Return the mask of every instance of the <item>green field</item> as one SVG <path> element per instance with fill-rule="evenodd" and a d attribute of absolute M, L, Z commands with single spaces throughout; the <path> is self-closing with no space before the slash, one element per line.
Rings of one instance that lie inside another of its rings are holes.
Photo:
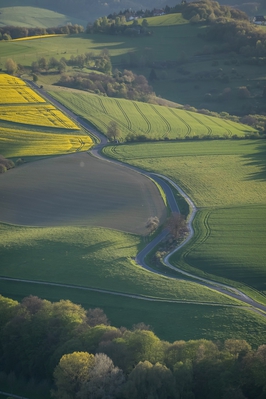
<path fill-rule="evenodd" d="M 37 27 L 44 28 L 55 27 L 69 24 L 69 23 L 82 25 L 86 26 L 86 21 L 82 20 L 58 13 L 54 11 L 46 9 L 41 9 L 36 7 L 22 6 L 17 6 L 13 7 L 4 7 L 0 8 L 0 26 L 4 26 L 7 25 L 11 26 L 30 27 L 34 28 Z"/>
<path fill-rule="evenodd" d="M 266 323 L 265 318 L 255 313 L 243 309 L 231 307 L 187 304 L 180 304 L 152 301 L 148 301 L 125 297 L 118 297 L 114 295 L 81 290 L 77 288 L 72 289 L 55 286 L 47 286 L 40 284 L 21 283 L 12 281 L 6 281 L 0 280 L 0 288 L 2 295 L 20 300 L 30 293 L 34 295 L 54 301 L 58 301 L 61 299 L 68 299 L 83 306 L 87 309 L 90 308 L 99 307 L 103 309 L 113 325 L 118 327 L 123 326 L 131 328 L 133 324 L 141 322 L 151 325 L 153 330 L 160 338 L 172 342 L 178 340 L 200 339 L 201 338 L 217 340 L 224 340 L 230 338 L 241 339 L 245 339 L 255 347 L 265 342 L 265 333 Z"/>
<path fill-rule="evenodd" d="M 142 168 L 164 174 L 180 185 L 183 190 L 188 193 L 197 206 L 202 209 L 197 216 L 194 224 L 197 233 L 192 244 L 188 244 L 182 253 L 182 257 L 178 252 L 173 258 L 175 264 L 202 274 L 202 271 L 212 278 L 226 278 L 242 284 L 246 284 L 262 293 L 266 292 L 265 282 L 266 278 L 265 258 L 266 254 L 264 240 L 266 232 L 265 228 L 266 194 L 265 145 L 264 141 L 233 141 L 205 142 L 190 143 L 154 143 L 147 145 L 140 144 L 130 145 L 121 145 L 114 148 L 108 147 L 103 150 L 106 154 Z"/>
<path fill-rule="evenodd" d="M 144 244 L 139 236 L 131 235 L 116 231 L 90 227 L 75 227 L 33 228 L 20 227 L 1 224 L 1 242 L 0 246 L 1 260 L 0 275 L 15 278 L 53 282 L 108 290 L 123 293 L 127 293 L 162 299 L 191 301 L 220 304 L 239 304 L 239 302 L 224 295 L 219 294 L 212 290 L 198 286 L 191 282 L 182 282 L 160 276 L 145 270 L 136 264 L 133 259 L 138 251 Z"/>
<path fill-rule="evenodd" d="M 240 124 L 227 120 L 221 119 L 179 109 L 155 105 L 120 99 L 116 99 L 104 97 L 87 93 L 79 93 L 68 91 L 49 91 L 51 95 L 74 112 L 78 114 L 98 128 L 102 132 L 106 134 L 110 121 L 115 120 L 118 124 L 121 131 L 121 137 L 123 141 L 128 135 L 136 138 L 139 135 L 145 135 L 148 139 L 155 140 L 168 138 L 171 139 L 177 139 L 192 138 L 196 136 L 213 138 L 218 137 L 231 137 L 235 135 L 243 138 L 247 134 L 256 130 L 246 125 Z"/>

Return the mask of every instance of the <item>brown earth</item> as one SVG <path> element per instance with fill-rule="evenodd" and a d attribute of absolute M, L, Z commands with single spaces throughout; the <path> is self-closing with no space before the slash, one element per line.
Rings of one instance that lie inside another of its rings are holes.
<path fill-rule="evenodd" d="M 101 226 L 139 234 L 145 234 L 145 223 L 150 216 L 157 216 L 162 223 L 166 217 L 166 208 L 157 188 L 148 178 L 130 169 L 108 162 L 97 159 L 86 153 L 78 153 L 34 162 L 15 168 L 0 176 L 0 221 L 17 225 L 40 226 L 85 225 Z"/>

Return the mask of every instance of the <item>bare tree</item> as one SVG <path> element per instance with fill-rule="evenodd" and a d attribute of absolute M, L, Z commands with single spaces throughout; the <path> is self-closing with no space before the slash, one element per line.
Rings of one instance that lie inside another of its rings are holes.
<path fill-rule="evenodd" d="M 170 234 L 174 237 L 172 238 L 177 239 L 182 236 L 187 232 L 188 232 L 188 228 L 186 222 L 185 217 L 179 213 L 175 212 L 173 213 L 172 213 L 167 222 L 167 229 L 168 227 Z"/>

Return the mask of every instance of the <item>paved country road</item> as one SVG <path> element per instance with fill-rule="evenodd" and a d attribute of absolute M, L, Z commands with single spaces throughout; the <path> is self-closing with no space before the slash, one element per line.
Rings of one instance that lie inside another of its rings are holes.
<path fill-rule="evenodd" d="M 107 138 L 95 128 L 83 119 L 72 112 L 56 100 L 43 89 L 41 89 L 34 83 L 30 81 L 26 82 L 42 96 L 82 126 L 86 130 L 93 134 L 101 142 L 89 151 L 92 155 L 108 162 L 119 164 L 123 167 L 129 168 L 135 170 L 135 171 L 153 179 L 162 187 L 166 195 L 168 204 L 172 212 L 179 212 L 178 206 L 174 197 L 171 187 L 174 187 L 186 200 L 190 207 L 190 213 L 188 223 L 189 233 L 185 240 L 176 248 L 164 258 L 164 263 L 167 267 L 195 280 L 200 284 L 236 299 L 237 299 L 250 306 L 250 309 L 266 317 L 266 306 L 254 300 L 239 290 L 233 287 L 197 276 L 175 267 L 170 262 L 171 255 L 182 248 L 193 237 L 194 233 L 192 225 L 193 220 L 197 211 L 196 207 L 192 201 L 181 188 L 168 178 L 162 175 L 151 173 L 136 167 L 111 159 L 105 157 L 101 154 L 101 150 L 108 142 Z M 145 263 L 145 259 L 148 253 L 152 251 L 167 235 L 167 230 L 164 230 L 137 255 L 135 259 L 138 264 L 150 271 L 164 276 L 170 278 L 176 278 L 163 273 L 156 271 Z M 115 294 L 112 292 L 102 290 L 102 292 Z M 140 298 L 137 295 L 131 297 Z M 80 287 L 80 289 L 84 289 L 84 287 Z"/>

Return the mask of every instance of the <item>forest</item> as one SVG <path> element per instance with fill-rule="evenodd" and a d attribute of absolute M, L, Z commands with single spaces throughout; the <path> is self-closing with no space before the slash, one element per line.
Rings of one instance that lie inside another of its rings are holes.
<path fill-rule="evenodd" d="M 105 313 L 99 308 L 85 310 L 83 307 L 68 300 L 62 300 L 53 303 L 35 296 L 25 297 L 20 303 L 12 299 L 0 296 L 0 381 L 4 383 L 22 381 L 44 387 L 56 398 L 109 398 L 134 399 L 145 398 L 176 399 L 180 398 L 191 399 L 227 399 L 231 398 L 248 399 L 266 399 L 266 344 L 253 349 L 246 341 L 238 339 L 228 339 L 223 342 L 215 342 L 203 339 L 186 341 L 180 340 L 172 343 L 160 340 L 152 331 L 152 327 L 141 322 L 133 326 L 131 330 L 122 326 L 118 328 L 111 325 Z"/>

